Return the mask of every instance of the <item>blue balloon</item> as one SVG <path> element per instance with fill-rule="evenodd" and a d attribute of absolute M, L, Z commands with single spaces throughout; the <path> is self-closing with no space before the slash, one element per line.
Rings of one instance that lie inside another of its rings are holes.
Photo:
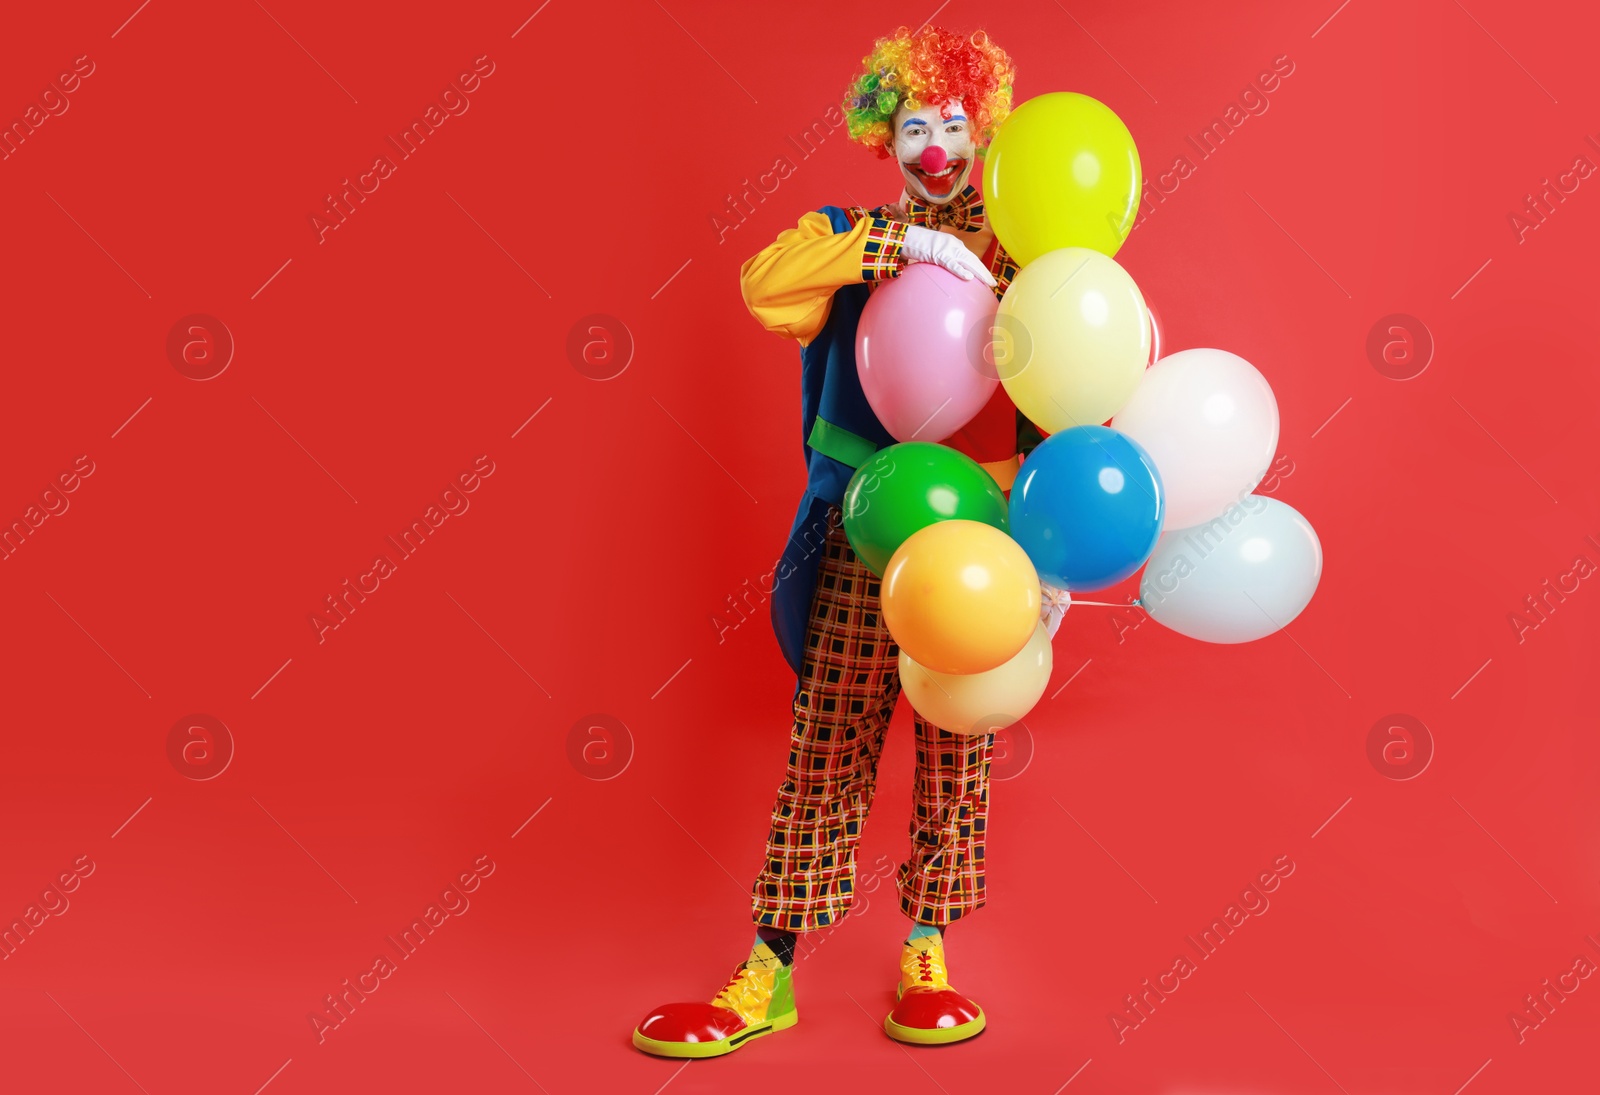
<path fill-rule="evenodd" d="M 1010 532 L 1033 562 L 1043 581 L 1076 592 L 1104 589 L 1132 575 L 1149 558 L 1162 529 L 1166 496 L 1153 460 L 1140 445 L 1124 433 L 1101 425 L 1082 425 L 1049 436 L 1027 456 L 1010 493 Z"/>

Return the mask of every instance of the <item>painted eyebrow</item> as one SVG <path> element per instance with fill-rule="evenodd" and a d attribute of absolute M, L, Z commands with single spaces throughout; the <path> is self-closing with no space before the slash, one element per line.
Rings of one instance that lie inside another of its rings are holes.
<path fill-rule="evenodd" d="M 918 118 L 909 119 L 902 124 L 902 129 L 912 125 L 924 125 L 928 124 L 922 119 Z M 956 115 L 943 120 L 943 124 L 950 124 L 959 121 L 963 122 L 967 120 L 965 115 Z"/>

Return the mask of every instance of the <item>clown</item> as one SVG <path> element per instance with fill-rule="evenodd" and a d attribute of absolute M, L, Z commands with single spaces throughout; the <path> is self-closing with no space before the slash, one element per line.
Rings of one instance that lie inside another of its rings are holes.
<path fill-rule="evenodd" d="M 636 1047 L 667 1057 L 714 1057 L 796 1024 L 794 964 L 797 934 L 829 927 L 846 915 L 855 894 L 855 850 L 871 803 L 878 759 L 899 692 L 898 649 L 879 615 L 879 581 L 853 553 L 842 527 L 840 504 L 852 472 L 876 450 L 894 442 L 869 407 L 858 381 L 854 354 L 858 318 L 872 288 L 915 262 L 929 262 L 1002 293 L 1017 270 L 985 223 L 982 201 L 968 179 L 994 133 L 1010 111 L 1014 70 L 1009 57 L 981 31 L 966 37 L 932 26 L 877 40 L 843 102 L 851 138 L 894 160 L 900 198 L 875 209 L 829 206 L 809 213 L 741 267 L 741 290 L 749 311 L 768 330 L 799 343 L 802 368 L 802 433 L 808 477 L 777 572 L 771 611 L 779 644 L 798 677 L 788 765 L 773 808 L 765 862 L 752 888 L 756 937 L 750 954 L 709 1003 L 676 1003 L 655 1008 L 633 1032 Z M 917 716 L 910 858 L 896 871 L 899 905 L 912 923 L 900 957 L 896 1006 L 884 1021 L 886 1033 L 903 1043 L 940 1044 L 975 1037 L 986 1025 L 984 1009 L 950 985 L 943 929 L 984 905 L 984 844 L 993 733 L 959 737 Z M 1038 440 L 999 387 L 983 412 L 945 443 L 978 461 L 1008 491 L 1020 467 L 1019 432 Z M 1048 625 L 1059 621 L 1060 599 L 1047 597 Z"/>

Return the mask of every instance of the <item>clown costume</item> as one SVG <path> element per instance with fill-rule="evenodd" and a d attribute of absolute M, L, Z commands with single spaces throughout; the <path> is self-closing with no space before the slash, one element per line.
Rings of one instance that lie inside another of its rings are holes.
<path fill-rule="evenodd" d="M 852 906 L 856 849 L 873 795 L 877 763 L 899 693 L 898 648 L 881 618 L 878 580 L 855 554 L 844 533 L 840 505 L 852 473 L 876 450 L 895 443 L 869 407 L 856 374 L 857 321 L 873 287 L 915 262 L 929 262 L 1002 293 L 1017 270 L 985 222 L 983 204 L 968 178 L 1011 105 L 1014 70 L 1008 55 L 980 31 L 965 37 L 931 25 L 913 33 L 905 28 L 876 42 L 842 102 L 851 137 L 896 165 L 899 200 L 876 208 L 828 206 L 805 214 L 741 268 L 741 291 L 748 310 L 764 328 L 800 346 L 802 436 L 808 478 L 776 574 L 771 613 L 779 645 L 797 676 L 788 764 L 773 806 L 765 861 L 751 889 L 757 935 L 752 950 L 710 1002 L 664 1004 L 650 1012 L 632 1034 L 638 1049 L 666 1057 L 714 1057 L 796 1024 L 794 969 L 796 935 L 836 924 Z M 943 929 L 984 905 L 984 851 L 993 734 L 954 735 L 916 715 L 911 855 L 896 873 L 900 908 L 912 923 L 900 955 L 897 1003 L 883 1025 L 901 1043 L 940 1044 L 971 1038 L 985 1029 L 985 1011 L 949 983 Z M 977 461 L 1008 491 L 1024 452 L 1040 439 L 999 387 L 978 417 L 944 443 Z M 1048 590 L 1045 612 L 1052 633 L 1065 599 Z"/>

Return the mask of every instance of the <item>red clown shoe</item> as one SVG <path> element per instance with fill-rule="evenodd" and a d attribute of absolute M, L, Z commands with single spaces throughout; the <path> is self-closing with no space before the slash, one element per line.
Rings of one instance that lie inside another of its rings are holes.
<path fill-rule="evenodd" d="M 897 991 L 897 1004 L 884 1023 L 886 1032 L 897 1041 L 919 1044 L 947 1044 L 971 1038 L 985 1030 L 986 1018 L 982 1008 L 949 985 L 941 935 L 929 935 L 907 943 L 902 952 L 900 981 Z"/>
<path fill-rule="evenodd" d="M 757 1037 L 794 1026 L 797 1019 L 792 983 L 792 967 L 784 966 L 770 970 L 740 967 L 711 1003 L 673 1003 L 656 1008 L 639 1024 L 632 1037 L 634 1046 L 656 1056 L 680 1058 L 706 1058 L 729 1053 Z"/>

